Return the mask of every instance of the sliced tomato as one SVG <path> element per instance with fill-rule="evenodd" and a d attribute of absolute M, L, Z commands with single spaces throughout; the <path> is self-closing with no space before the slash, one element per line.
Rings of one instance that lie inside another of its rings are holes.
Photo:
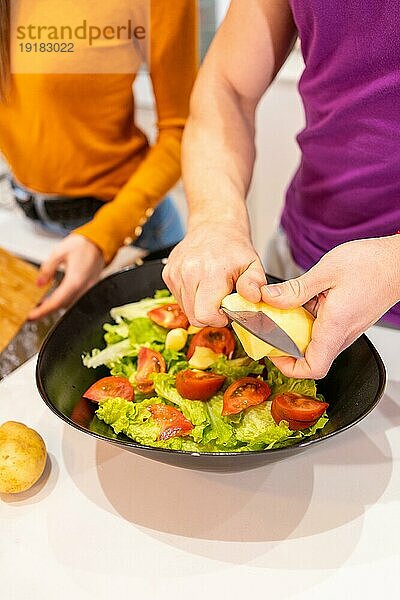
<path fill-rule="evenodd" d="M 205 401 L 211 398 L 222 386 L 226 380 L 225 376 L 212 373 L 187 369 L 179 372 L 176 377 L 176 387 L 180 395 L 185 398 L 192 400 L 198 400 Z"/>
<path fill-rule="evenodd" d="M 271 408 L 271 413 L 274 420 L 278 425 L 282 421 L 287 421 L 290 430 L 295 431 L 306 429 L 312 426 L 316 423 L 318 419 L 311 421 L 301 421 L 289 419 L 282 415 L 282 414 L 272 401 Z"/>
<path fill-rule="evenodd" d="M 73 422 L 85 428 L 88 428 L 89 424 L 93 417 L 95 412 L 95 408 L 93 404 L 87 399 L 82 396 L 73 409 L 70 417 Z"/>
<path fill-rule="evenodd" d="M 193 424 L 184 416 L 182 412 L 175 408 L 164 404 L 155 404 L 148 407 L 148 409 L 151 413 L 154 420 L 160 425 L 161 429 L 158 439 L 161 440 L 166 440 L 172 437 L 185 436 L 193 430 Z"/>
<path fill-rule="evenodd" d="M 136 381 L 138 389 L 145 394 L 147 394 L 154 390 L 154 383 L 150 377 L 151 374 L 156 373 L 166 373 L 166 364 L 162 355 L 158 352 L 146 347 L 141 347 L 138 354 L 138 368 L 136 376 Z"/>
<path fill-rule="evenodd" d="M 147 316 L 157 324 L 167 329 L 181 328 L 186 329 L 189 327 L 189 322 L 187 317 L 178 304 L 174 303 L 173 304 L 169 304 L 153 309 L 147 313 Z"/>
<path fill-rule="evenodd" d="M 230 385 L 226 390 L 224 394 L 222 415 L 226 416 L 227 415 L 236 414 L 247 408 L 258 405 L 267 400 L 271 393 L 269 386 L 262 380 L 252 377 L 243 377 Z"/>
<path fill-rule="evenodd" d="M 329 403 L 318 401 L 311 397 L 292 392 L 284 392 L 273 397 L 272 404 L 275 414 L 282 419 L 289 421 L 296 421 L 305 423 L 316 422 L 322 415 L 328 407 Z"/>
<path fill-rule="evenodd" d="M 186 358 L 190 359 L 194 353 L 195 349 L 197 346 L 209 348 L 214 352 L 218 354 L 223 354 L 229 358 L 231 358 L 235 349 L 235 339 L 230 329 L 226 327 L 211 327 L 207 326 L 194 335 L 190 343 Z"/>
<path fill-rule="evenodd" d="M 111 376 L 100 379 L 87 389 L 83 396 L 95 402 L 99 402 L 110 397 L 118 397 L 123 398 L 129 401 L 132 401 L 134 397 L 134 389 L 129 380 L 123 377 Z"/>

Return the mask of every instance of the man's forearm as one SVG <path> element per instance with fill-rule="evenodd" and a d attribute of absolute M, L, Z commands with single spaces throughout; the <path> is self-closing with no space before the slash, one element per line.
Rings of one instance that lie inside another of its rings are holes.
<path fill-rule="evenodd" d="M 224 220 L 237 222 L 239 227 L 248 227 L 245 201 L 251 178 L 255 157 L 254 134 L 254 116 L 255 106 L 243 106 L 240 99 L 228 85 L 222 81 L 213 83 L 208 80 L 206 93 L 202 90 L 204 82 L 200 81 L 193 100 L 192 113 L 185 130 L 183 145 L 183 173 L 190 213 L 189 228 L 200 221 Z M 213 97 L 213 107 L 208 105 Z"/>
<path fill-rule="evenodd" d="M 249 227 L 245 202 L 251 179 L 255 157 L 255 112 L 258 101 L 279 69 L 294 39 L 294 28 L 287 0 L 276 0 L 266 3 L 254 0 L 244 3 L 238 0 L 234 0 L 207 56 L 196 83 L 192 97 L 190 114 L 183 140 L 183 177 L 189 205 L 189 229 L 198 222 L 217 220 L 232 221 L 239 227 Z"/>

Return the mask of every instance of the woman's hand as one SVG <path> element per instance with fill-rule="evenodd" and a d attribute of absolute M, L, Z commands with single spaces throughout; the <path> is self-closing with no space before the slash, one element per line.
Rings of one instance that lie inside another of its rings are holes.
<path fill-rule="evenodd" d="M 261 287 L 267 283 L 261 262 L 250 240 L 247 223 L 242 225 L 238 223 L 231 224 L 223 223 L 212 224 L 208 223 L 190 227 L 186 237 L 172 252 L 164 269 L 163 276 L 165 282 L 186 314 L 191 324 L 201 327 L 206 325 L 225 326 L 228 318 L 220 311 L 221 300 L 236 287 L 238 292 L 249 301 L 256 302 L 261 300 Z"/>
<path fill-rule="evenodd" d="M 97 281 L 105 265 L 101 250 L 93 243 L 80 235 L 70 234 L 59 244 L 51 255 L 42 265 L 38 277 L 37 284 L 42 287 L 53 279 L 59 266 L 63 265 L 65 273 L 62 281 L 55 291 L 30 313 L 29 319 L 37 320 L 60 308 L 68 306 Z"/>
<path fill-rule="evenodd" d="M 325 255 L 320 262 L 302 276 L 284 283 L 265 286 L 262 290 L 262 297 L 265 302 L 279 308 L 298 307 L 313 299 L 308 306 L 316 316 L 311 341 L 306 351 L 304 360 L 288 357 L 274 358 L 273 362 L 287 376 L 298 378 L 311 378 L 320 379 L 326 375 L 334 359 L 396 303 L 400 300 L 400 235 L 383 238 L 379 238 L 349 242 L 337 247 Z"/>

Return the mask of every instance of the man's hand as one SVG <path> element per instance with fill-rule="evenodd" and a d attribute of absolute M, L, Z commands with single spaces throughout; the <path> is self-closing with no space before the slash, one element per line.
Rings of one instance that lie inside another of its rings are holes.
<path fill-rule="evenodd" d="M 193 325 L 201 327 L 206 325 L 223 326 L 227 324 L 227 317 L 220 311 L 221 300 L 232 291 L 235 285 L 239 293 L 251 302 L 261 301 L 261 287 L 266 284 L 265 274 L 259 258 L 251 243 L 246 227 L 242 230 L 239 223 L 230 226 L 222 223 L 214 225 L 208 224 L 191 228 L 185 238 L 172 252 L 163 273 L 164 280 Z"/>
<path fill-rule="evenodd" d="M 60 285 L 49 297 L 45 298 L 41 305 L 32 310 L 29 316 L 30 320 L 37 320 L 60 308 L 68 306 L 97 281 L 104 266 L 103 254 L 97 246 L 82 236 L 75 234 L 69 234 L 56 248 L 49 258 L 42 264 L 37 281 L 39 286 L 44 286 L 53 279 L 59 266 L 64 265 L 65 275 Z"/>
<path fill-rule="evenodd" d="M 337 247 L 325 255 L 320 262 L 302 276 L 284 283 L 266 286 L 262 290 L 262 299 L 269 304 L 281 308 L 299 307 L 314 299 L 308 306 L 316 316 L 311 341 L 306 351 L 304 360 L 286 357 L 272 359 L 275 365 L 287 376 L 298 378 L 311 378 L 320 379 L 326 375 L 334 359 L 396 303 L 400 300 L 400 235 L 380 238 L 349 242 Z"/>

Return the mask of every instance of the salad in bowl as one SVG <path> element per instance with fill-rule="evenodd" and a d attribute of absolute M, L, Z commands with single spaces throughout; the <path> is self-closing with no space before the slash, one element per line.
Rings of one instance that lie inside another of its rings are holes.
<path fill-rule="evenodd" d="M 168 290 L 158 290 L 153 297 L 114 308 L 110 311 L 113 322 L 104 324 L 104 349 L 97 348 L 81 357 L 86 368 L 107 367 L 109 374 L 95 382 L 83 395 L 84 402 L 94 403 L 95 413 L 88 426 L 91 431 L 103 434 L 107 428 L 107 436 L 155 447 L 196 453 L 257 451 L 294 445 L 311 436 L 324 427 L 328 420 L 327 411 L 328 405 L 317 391 L 316 381 L 287 378 L 267 357 L 256 361 L 247 355 L 239 338 L 230 326 L 221 328 L 207 327 L 200 329 L 190 326 L 188 320 Z M 78 402 L 70 417 L 77 422 L 83 406 Z"/>

